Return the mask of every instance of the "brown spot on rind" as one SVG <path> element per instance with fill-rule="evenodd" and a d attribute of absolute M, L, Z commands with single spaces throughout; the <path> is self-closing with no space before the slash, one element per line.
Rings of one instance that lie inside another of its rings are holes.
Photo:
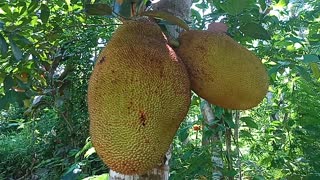
<path fill-rule="evenodd" d="M 99 63 L 103 63 L 106 59 L 106 57 L 104 56 L 100 59 Z"/>
<path fill-rule="evenodd" d="M 146 124 L 146 119 L 147 121 L 146 114 L 144 111 L 139 111 L 139 116 L 140 124 L 143 126 L 147 125 Z"/>

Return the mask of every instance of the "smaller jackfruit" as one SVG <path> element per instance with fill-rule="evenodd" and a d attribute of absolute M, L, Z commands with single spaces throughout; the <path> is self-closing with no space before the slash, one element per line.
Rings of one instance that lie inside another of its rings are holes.
<path fill-rule="evenodd" d="M 242 110 L 251 108 L 258 105 L 264 97 L 268 88 L 268 76 L 265 68 L 259 59 L 255 55 L 228 36 L 223 33 L 195 30 L 183 32 L 179 38 L 180 44 L 176 52 L 184 62 L 187 67 L 191 81 L 191 88 L 201 97 L 211 103 L 225 108 Z"/>

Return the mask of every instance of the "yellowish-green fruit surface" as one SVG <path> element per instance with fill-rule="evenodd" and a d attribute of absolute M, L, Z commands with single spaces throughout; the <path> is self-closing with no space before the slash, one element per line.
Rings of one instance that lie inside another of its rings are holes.
<path fill-rule="evenodd" d="M 268 87 L 268 76 L 265 68 L 259 59 L 251 52 L 236 42 L 230 37 L 223 33 L 212 32 L 208 31 L 193 30 L 182 33 L 179 39 L 180 45 L 178 49 L 176 50 L 179 57 L 183 60 L 187 67 L 191 81 L 191 89 L 201 97 L 211 103 L 225 108 L 242 110 L 251 108 L 256 106 L 262 101 L 266 94 Z"/>
<path fill-rule="evenodd" d="M 92 141 L 97 153 L 107 166 L 117 172 L 124 174 L 142 174 L 162 163 L 163 158 L 169 147 L 180 124 L 187 114 L 190 103 L 190 83 L 186 69 L 184 65 L 167 43 L 159 27 L 155 24 L 150 22 L 128 21 L 117 29 L 110 41 L 100 54 L 98 61 L 95 66 L 89 82 L 88 95 L 88 105 L 90 121 L 90 132 Z"/>

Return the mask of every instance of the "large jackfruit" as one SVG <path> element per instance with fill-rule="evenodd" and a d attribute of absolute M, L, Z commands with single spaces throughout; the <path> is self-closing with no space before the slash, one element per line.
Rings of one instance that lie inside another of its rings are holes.
<path fill-rule="evenodd" d="M 268 87 L 268 76 L 265 68 L 259 59 L 255 55 L 245 48 L 240 45 L 227 35 L 223 33 L 212 32 L 208 31 L 193 30 L 182 33 L 179 38 L 180 44 L 177 53 L 185 63 L 191 79 L 191 89 L 195 91 L 199 96 L 205 99 L 209 102 L 225 108 L 242 110 L 252 108 L 260 103 L 266 94 Z"/>
<path fill-rule="evenodd" d="M 181 61 L 170 47 L 160 29 L 155 23 L 140 21 L 129 21 L 117 29 L 112 38 L 99 56 L 98 62 L 95 66 L 89 82 L 88 95 L 88 103 L 90 122 L 90 132 L 93 144 L 97 153 L 104 162 L 112 169 L 117 172 L 124 174 L 141 174 L 151 169 L 161 162 L 172 141 L 178 127 L 187 114 L 190 102 L 190 83 L 186 69 Z"/>

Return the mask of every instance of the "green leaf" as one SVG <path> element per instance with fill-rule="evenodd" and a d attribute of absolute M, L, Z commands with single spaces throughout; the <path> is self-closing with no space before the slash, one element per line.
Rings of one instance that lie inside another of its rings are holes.
<path fill-rule="evenodd" d="M 22 43 L 24 45 L 31 45 L 32 43 L 29 39 L 21 35 L 17 34 L 15 36 L 16 40 L 18 40 L 19 44 Z"/>
<path fill-rule="evenodd" d="M 240 136 L 249 138 L 253 138 L 252 134 L 248 131 L 244 130 L 240 130 Z"/>
<path fill-rule="evenodd" d="M 10 93 L 11 93 L 11 97 L 13 98 L 11 102 L 14 103 L 18 103 L 18 105 L 22 107 L 24 105 L 23 100 L 28 99 L 28 98 L 24 92 L 17 92 L 13 90 L 11 90 Z"/>
<path fill-rule="evenodd" d="M 199 12 L 200 11 L 197 11 L 193 9 L 191 9 L 192 16 L 196 18 L 196 20 L 200 22 L 201 20 L 201 16 Z"/>
<path fill-rule="evenodd" d="M 320 71 L 319 67 L 317 63 L 310 63 L 310 66 L 313 74 L 316 79 L 319 79 L 320 77 Z"/>
<path fill-rule="evenodd" d="M 173 24 L 177 25 L 186 30 L 189 30 L 189 26 L 186 23 L 186 22 L 179 18 L 167 12 L 161 11 L 146 11 L 148 12 L 144 12 L 140 15 L 147 16 L 161 19 Z"/>
<path fill-rule="evenodd" d="M 226 176 L 231 177 L 235 176 L 238 172 L 234 169 L 223 169 L 223 175 Z"/>
<path fill-rule="evenodd" d="M 245 123 L 249 128 L 253 128 L 258 129 L 258 125 L 254 122 L 253 118 L 249 117 L 241 117 L 240 120 L 244 122 L 245 122 Z"/>
<path fill-rule="evenodd" d="M 224 120 L 228 125 L 230 128 L 234 129 L 236 126 L 233 120 L 232 115 L 231 113 L 227 112 L 226 114 L 225 112 L 225 116 Z"/>
<path fill-rule="evenodd" d="M 109 178 L 109 174 L 108 173 L 104 173 L 106 174 L 96 175 L 84 178 L 83 180 L 108 180 Z"/>
<path fill-rule="evenodd" d="M 266 8 L 266 4 L 265 0 L 258 0 L 260 6 L 262 10 L 265 10 Z"/>
<path fill-rule="evenodd" d="M 290 41 L 294 43 L 298 43 L 302 44 L 300 43 L 304 40 L 303 39 L 292 36 L 288 38 L 285 38 L 286 41 L 290 42 Z"/>
<path fill-rule="evenodd" d="M 27 4 L 25 2 L 21 2 L 20 1 L 19 6 L 22 7 L 19 12 L 20 15 L 24 14 L 26 12 L 27 8 Z"/>
<path fill-rule="evenodd" d="M 96 15 L 101 16 L 112 15 L 113 12 L 111 7 L 109 5 L 105 4 L 102 4 L 99 3 L 95 4 L 86 4 L 85 6 L 85 10 L 86 14 L 91 15 Z"/>
<path fill-rule="evenodd" d="M 0 29 L 4 29 L 5 23 L 2 21 L 0 21 Z"/>
<path fill-rule="evenodd" d="M 65 0 L 66 3 L 68 7 L 68 10 L 70 10 L 70 6 L 71 2 L 70 0 Z"/>
<path fill-rule="evenodd" d="M 5 92 L 7 92 L 14 86 L 14 82 L 13 78 L 9 75 L 7 75 L 4 79 L 3 84 L 4 82 L 4 88 Z"/>
<path fill-rule="evenodd" d="M 8 108 L 9 100 L 7 95 L 6 95 L 2 97 L 0 97 L 0 110 L 3 109 L 7 109 Z"/>
<path fill-rule="evenodd" d="M 1 32 L 0 35 L 0 51 L 2 55 L 6 56 L 6 55 L 8 51 L 8 45 Z"/>
<path fill-rule="evenodd" d="M 207 4 L 206 2 L 205 4 L 204 0 L 201 4 L 196 4 L 195 6 L 200 9 L 205 9 L 209 8 Z"/>
<path fill-rule="evenodd" d="M 96 152 L 94 147 L 90 147 L 92 148 L 88 149 L 84 155 L 84 158 L 87 158 L 91 155 Z"/>
<path fill-rule="evenodd" d="M 265 178 L 263 176 L 259 175 L 255 175 L 253 178 L 253 180 L 265 180 Z"/>
<path fill-rule="evenodd" d="M 319 57 L 317 55 L 311 54 L 307 54 L 309 55 L 303 55 L 303 62 L 308 63 L 315 62 L 319 62 Z"/>
<path fill-rule="evenodd" d="M 234 16 L 239 14 L 245 9 L 249 7 L 254 2 L 251 0 L 228 0 L 221 4 L 220 5 L 220 6 L 223 10 L 229 14 Z"/>
<path fill-rule="evenodd" d="M 44 4 L 41 4 L 40 11 L 41 9 L 40 18 L 43 24 L 46 24 L 48 21 L 50 14 L 50 10 L 48 6 Z"/>
<path fill-rule="evenodd" d="M 74 173 L 74 171 L 81 168 L 79 164 L 80 163 L 75 163 L 77 164 L 74 164 L 65 172 L 61 178 L 62 180 L 77 179 L 78 175 L 77 173 Z"/>
<path fill-rule="evenodd" d="M 35 11 L 35 10 L 39 5 L 39 0 L 32 0 L 28 7 L 28 11 L 27 9 L 28 13 L 31 13 Z"/>
<path fill-rule="evenodd" d="M 279 7 L 285 7 L 289 2 L 289 0 L 279 0 L 279 2 L 274 6 Z"/>
<path fill-rule="evenodd" d="M 21 50 L 16 44 L 10 36 L 9 38 L 9 42 L 14 56 L 16 60 L 20 61 L 22 58 L 22 54 L 23 54 Z"/>
<path fill-rule="evenodd" d="M 270 76 L 277 73 L 282 66 L 283 65 L 278 65 L 274 66 L 268 70 L 268 75 Z"/>
<path fill-rule="evenodd" d="M 2 84 L 6 76 L 7 75 L 3 72 L 0 72 L 0 84 Z"/>
<path fill-rule="evenodd" d="M 312 80 L 312 79 L 309 72 L 303 67 L 299 66 L 295 66 L 296 70 L 298 71 L 300 76 L 309 82 L 313 81 Z"/>
<path fill-rule="evenodd" d="M 228 125 L 230 128 L 234 129 L 236 126 L 234 122 L 233 123 L 232 119 L 226 118 L 225 121 Z"/>
<path fill-rule="evenodd" d="M 224 110 L 224 109 L 218 106 L 215 106 L 214 108 L 215 116 L 219 119 L 221 119 L 225 111 Z"/>
<path fill-rule="evenodd" d="M 264 29 L 261 25 L 254 23 L 248 23 L 241 26 L 240 27 L 240 31 L 245 35 L 253 38 L 266 40 L 270 40 L 271 38 L 271 37 L 267 30 Z"/>
<path fill-rule="evenodd" d="M 248 23 L 256 20 L 253 19 L 256 17 L 251 14 L 245 13 L 246 14 L 239 15 L 238 20 L 239 18 L 240 23 L 241 21 L 243 25 L 243 23 Z"/>
<path fill-rule="evenodd" d="M 187 138 L 189 135 L 189 128 L 187 127 L 183 129 L 179 132 L 179 133 L 178 137 L 181 142 L 184 142 Z"/>
<path fill-rule="evenodd" d="M 12 12 L 8 4 L 5 5 L 1 7 L 2 11 L 6 14 L 6 16 L 12 17 Z"/>
<path fill-rule="evenodd" d="M 19 105 L 23 105 L 23 100 L 26 96 L 22 93 L 15 92 L 15 91 L 11 89 L 5 92 L 5 96 L 2 99 L 2 101 L 7 101 L 5 102 L 0 102 L 3 104 L 1 105 L 0 106 L 2 106 L 2 108 L 6 108 L 8 104 L 13 103 L 18 103 Z"/>
<path fill-rule="evenodd" d="M 77 153 L 75 156 L 75 158 L 77 158 L 85 151 L 86 151 L 92 147 L 92 145 L 91 141 L 90 141 L 86 143 L 84 147 L 83 145 L 83 148 L 78 152 Z"/>
<path fill-rule="evenodd" d="M 186 151 L 181 158 L 181 159 L 186 160 L 190 159 L 193 155 L 193 152 L 191 151 Z"/>

